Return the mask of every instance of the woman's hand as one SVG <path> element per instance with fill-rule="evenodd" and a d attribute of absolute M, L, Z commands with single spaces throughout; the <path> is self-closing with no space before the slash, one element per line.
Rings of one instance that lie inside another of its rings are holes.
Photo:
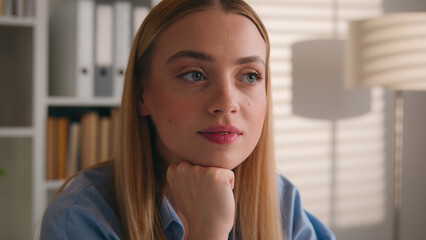
<path fill-rule="evenodd" d="M 231 170 L 213 167 L 204 167 L 192 165 L 184 161 L 177 164 L 173 164 L 168 167 L 167 172 L 168 190 L 171 196 L 172 205 L 183 214 L 188 224 L 188 229 L 184 229 L 188 235 L 188 239 L 227 239 L 228 235 L 232 228 L 234 220 L 235 206 L 234 196 L 232 190 L 234 186 L 234 175 Z"/>

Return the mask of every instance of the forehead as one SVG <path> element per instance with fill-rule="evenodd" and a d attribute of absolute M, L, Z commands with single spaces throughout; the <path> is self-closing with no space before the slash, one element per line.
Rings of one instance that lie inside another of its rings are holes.
<path fill-rule="evenodd" d="M 265 60 L 266 56 L 266 45 L 259 31 L 254 23 L 248 18 L 242 15 L 233 13 L 226 13 L 221 10 L 203 10 L 188 15 L 180 19 L 174 23 L 161 34 L 157 40 L 156 45 L 156 52 L 163 57 L 170 56 L 178 51 L 187 50 L 191 50 L 203 52 L 220 57 L 225 56 L 236 57 L 257 55 Z"/>

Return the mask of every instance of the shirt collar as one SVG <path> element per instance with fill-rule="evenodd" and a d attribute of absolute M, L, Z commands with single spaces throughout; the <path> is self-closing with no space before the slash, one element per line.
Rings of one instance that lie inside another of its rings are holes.
<path fill-rule="evenodd" d="M 182 239 L 184 235 L 184 228 L 177 214 L 170 203 L 166 197 L 164 197 L 161 205 L 159 209 L 159 211 L 161 222 L 162 232 L 166 232 L 168 228 L 171 228 L 168 230 L 177 234 L 178 239 Z"/>

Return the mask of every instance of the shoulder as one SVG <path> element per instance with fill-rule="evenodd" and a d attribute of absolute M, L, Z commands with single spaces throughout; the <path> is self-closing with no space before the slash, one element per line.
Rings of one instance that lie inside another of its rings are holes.
<path fill-rule="evenodd" d="M 289 240 L 329 240 L 335 239 L 334 234 L 320 221 L 304 209 L 302 206 L 301 198 L 298 189 L 288 179 L 281 175 L 277 175 L 277 182 L 281 213 L 281 219 L 283 232 L 286 234 Z"/>
<path fill-rule="evenodd" d="M 113 171 L 112 166 L 107 166 L 84 171 L 72 180 L 64 190 L 55 197 L 46 210 L 42 222 L 41 239 L 81 239 L 82 237 L 90 239 L 118 239 L 122 233 L 122 227 L 118 213 L 113 190 Z"/>

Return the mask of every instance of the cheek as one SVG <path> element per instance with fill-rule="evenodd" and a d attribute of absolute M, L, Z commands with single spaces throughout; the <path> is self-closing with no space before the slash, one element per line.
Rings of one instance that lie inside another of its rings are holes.
<path fill-rule="evenodd" d="M 178 131 L 183 125 L 188 124 L 193 116 L 193 112 L 196 107 L 194 105 L 194 101 L 189 101 L 183 96 L 171 94 L 167 94 L 163 92 L 162 94 L 157 94 L 154 100 L 152 101 L 156 104 L 152 104 L 152 114 L 153 120 L 156 125 L 159 132 L 167 131 L 169 134 Z"/>
<path fill-rule="evenodd" d="M 257 108 L 258 109 L 252 110 L 253 116 L 252 116 L 255 123 L 253 124 L 256 124 L 259 128 L 261 132 L 265 118 L 266 110 L 266 104 L 262 105 Z"/>
<path fill-rule="evenodd" d="M 267 102 L 266 97 L 263 93 L 260 98 L 259 96 L 257 101 L 248 101 L 246 105 L 247 111 L 250 115 L 249 118 L 252 119 L 252 123 L 254 124 L 263 125 L 263 122 L 265 117 L 267 105 Z"/>
<path fill-rule="evenodd" d="M 258 142 L 262 133 L 262 131 L 264 124 L 267 105 L 266 98 L 264 98 L 266 99 L 258 102 L 250 102 L 248 105 L 248 109 L 251 115 L 249 116 L 251 120 L 250 124 L 251 129 L 257 129 L 253 132 L 252 139 L 249 141 L 253 141 L 251 142 L 256 145 Z"/>

